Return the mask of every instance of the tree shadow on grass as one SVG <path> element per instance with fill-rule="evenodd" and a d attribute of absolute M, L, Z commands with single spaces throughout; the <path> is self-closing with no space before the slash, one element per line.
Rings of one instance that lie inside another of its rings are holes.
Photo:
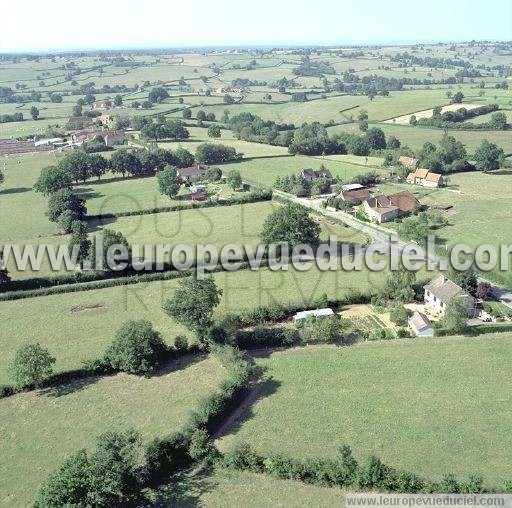
<path fill-rule="evenodd" d="M 115 216 L 109 216 L 98 219 L 93 219 L 87 220 L 88 232 L 95 232 L 103 230 L 104 226 L 114 223 L 118 220 Z"/>
<path fill-rule="evenodd" d="M 87 200 L 90 199 L 96 198 L 100 198 L 105 196 L 104 194 L 98 191 L 91 188 L 76 188 L 77 194 L 81 197 Z"/>
<path fill-rule="evenodd" d="M 231 413 L 217 429 L 213 436 L 214 439 L 218 439 L 225 435 L 237 433 L 241 428 L 245 422 L 249 420 L 255 416 L 253 409 L 254 405 L 277 392 L 282 383 L 279 381 L 269 376 L 265 376 L 263 369 L 258 369 L 256 380 L 252 382 L 248 389 L 247 394 L 236 409 Z"/>
<path fill-rule="evenodd" d="M 40 396 L 53 397 L 60 397 L 72 394 L 83 390 L 94 384 L 100 380 L 103 376 L 91 376 L 82 378 L 58 384 L 59 385 L 50 386 L 39 391 L 38 394 Z"/>
<path fill-rule="evenodd" d="M 0 195 L 16 194 L 28 192 L 32 191 L 32 188 L 24 187 L 20 187 L 16 188 L 11 188 L 3 190 L 0 190 Z"/>
<path fill-rule="evenodd" d="M 151 502 L 139 504 L 138 508 L 165 508 L 170 507 L 191 508 L 201 506 L 201 496 L 215 488 L 217 483 L 212 477 L 210 469 L 204 469 L 194 474 L 188 473 L 183 473 L 177 474 L 171 477 L 168 482 L 164 483 L 154 490 L 155 497 Z"/>
<path fill-rule="evenodd" d="M 186 355 L 168 360 L 168 361 L 150 374 L 149 377 L 159 377 L 167 375 L 171 373 L 178 372 L 187 369 L 193 365 L 201 362 L 207 358 L 207 355 L 202 353 L 192 353 Z"/>

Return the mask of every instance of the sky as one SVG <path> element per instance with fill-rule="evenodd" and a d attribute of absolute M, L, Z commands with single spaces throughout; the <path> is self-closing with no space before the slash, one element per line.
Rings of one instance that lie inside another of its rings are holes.
<path fill-rule="evenodd" d="M 394 43 L 481 40 L 512 40 L 512 0 L 307 0 L 166 0 L 122 0 L 74 2 L 57 0 L 47 3 L 38 0 L 6 1 L 0 6 L 0 52 L 25 51 L 43 52 L 67 49 L 221 46 L 276 46 L 280 45 Z"/>

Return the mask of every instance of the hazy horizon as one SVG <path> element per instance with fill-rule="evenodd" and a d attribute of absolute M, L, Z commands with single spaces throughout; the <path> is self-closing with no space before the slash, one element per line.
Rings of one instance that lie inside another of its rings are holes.
<path fill-rule="evenodd" d="M 22 4 L 8 3 L 2 7 L 4 23 L 0 37 L 0 53 L 44 53 L 69 51 L 173 49 L 256 47 L 405 45 L 417 43 L 466 42 L 474 40 L 503 41 L 512 40 L 512 2 L 505 0 L 433 0 L 426 4 L 401 0 L 375 1 L 366 2 L 362 8 L 356 1 L 343 3 L 333 0 L 323 0 L 316 3 L 314 9 L 304 7 L 297 2 L 261 0 L 252 7 L 241 8 L 226 0 L 219 0 L 215 3 L 199 0 L 173 5 L 167 2 L 151 0 L 142 6 L 133 0 L 127 0 L 121 6 L 93 0 L 78 15 L 70 9 L 40 9 L 40 4 L 32 0 L 28 0 Z"/>

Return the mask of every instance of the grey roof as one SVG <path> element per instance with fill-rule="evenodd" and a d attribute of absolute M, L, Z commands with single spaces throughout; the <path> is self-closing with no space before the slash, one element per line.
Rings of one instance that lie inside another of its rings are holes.
<path fill-rule="evenodd" d="M 443 274 L 439 274 L 423 288 L 427 290 L 440 300 L 445 303 L 446 303 L 454 297 L 457 296 L 469 296 L 469 294 L 462 288 L 447 278 Z"/>
<path fill-rule="evenodd" d="M 429 328 L 432 328 L 432 324 L 426 315 L 416 310 L 409 319 L 409 325 L 417 331 L 422 331 Z"/>

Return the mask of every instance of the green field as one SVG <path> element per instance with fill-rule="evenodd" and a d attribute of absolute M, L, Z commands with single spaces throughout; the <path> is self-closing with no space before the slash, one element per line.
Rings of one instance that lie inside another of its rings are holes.
<path fill-rule="evenodd" d="M 5 506 L 26 506 L 34 500 L 39 484 L 70 454 L 81 448 L 91 448 L 97 436 L 105 431 L 122 430 L 132 427 L 140 431 L 145 441 L 157 436 L 166 435 L 179 429 L 185 422 L 188 414 L 196 405 L 199 399 L 212 391 L 224 379 L 224 370 L 214 358 L 191 360 L 185 357 L 165 367 L 154 376 L 148 378 L 124 374 L 97 378 L 89 378 L 62 385 L 55 389 L 22 393 L 0 401 L 0 417 L 2 421 L 2 432 L 0 436 L 0 452 L 3 458 L 0 464 L 0 505 Z"/>
<path fill-rule="evenodd" d="M 224 206 L 121 217 L 113 219 L 92 220 L 88 222 L 91 238 L 105 229 L 120 231 L 131 245 L 142 245 L 170 244 L 174 247 L 179 244 L 189 245 L 193 250 L 199 245 L 214 244 L 220 252 L 226 244 L 252 245 L 255 249 L 259 241 L 263 225 L 268 215 L 280 205 L 273 201 L 267 201 L 240 205 Z M 322 240 L 328 241 L 329 235 L 336 235 L 339 242 L 358 244 L 363 244 L 366 239 L 364 235 L 349 227 L 340 225 L 326 219 L 317 218 L 322 230 L 321 234 Z M 12 254 L 7 264 L 11 276 L 13 280 L 50 276 L 59 273 L 69 273 L 64 264 L 58 272 L 53 271 L 47 254 L 43 259 L 40 270 L 18 270 Z M 46 237 L 37 237 L 16 243 L 30 245 L 47 244 L 57 248 L 61 245 L 66 245 L 71 235 L 54 235 Z M 147 258 L 154 260 L 154 255 Z M 141 249 L 140 256 L 144 255 Z"/>
<path fill-rule="evenodd" d="M 24 343 L 38 341 L 49 349 L 57 359 L 55 370 L 60 371 L 80 367 L 81 362 L 102 355 L 120 325 L 130 319 L 148 319 L 162 335 L 166 342 L 172 344 L 177 334 L 191 335 L 163 312 L 162 305 L 167 298 L 171 297 L 178 283 L 174 280 L 138 284 L 17 300 L 0 302 L 0 319 L 3 325 L 0 347 L 3 353 L 0 359 L 0 384 L 8 382 L 7 367 L 17 349 Z M 317 267 L 303 273 L 291 270 L 273 272 L 267 269 L 256 271 L 221 272 L 214 274 L 214 278 L 223 292 L 221 303 L 216 312 L 218 315 L 272 303 L 299 302 L 310 303 L 325 293 L 332 298 L 339 298 L 353 291 L 368 291 L 376 289 L 384 280 L 385 272 L 364 272 L 320 271 Z"/>
<path fill-rule="evenodd" d="M 344 506 L 345 501 L 343 490 L 313 486 L 297 481 L 275 479 L 267 475 L 235 471 L 220 468 L 211 472 L 200 471 L 195 474 L 178 476 L 170 483 L 162 486 L 151 493 L 153 501 L 149 506 L 155 507 L 162 506 L 199 506 L 207 508 L 213 508 L 233 506 L 242 506 L 250 508 L 266 508 L 270 506 L 277 506 L 297 508 L 323 508 Z"/>
<path fill-rule="evenodd" d="M 325 165 L 340 184 L 368 172 L 389 173 L 383 163 L 386 152 L 375 150 L 367 157 L 350 155 L 292 156 L 286 147 L 240 140 L 220 122 L 223 114 L 251 113 L 280 124 L 322 122 L 330 135 L 345 132 L 361 134 L 357 118 L 362 109 L 368 113 L 369 127 L 378 127 L 418 153 L 426 141 L 439 143 L 445 130 L 399 124 L 392 119 L 449 104 L 451 95 L 461 91 L 464 104 L 497 104 L 512 122 L 512 80 L 508 89 L 501 85 L 510 73 L 511 43 L 471 43 L 336 48 L 226 49 L 89 52 L 46 55 L 4 55 L 0 61 L 0 116 L 23 112 L 24 121 L 0 123 L 0 139 L 52 135 L 51 126 L 65 139 L 72 134 L 65 127 L 78 99 L 111 100 L 120 94 L 123 102 L 108 112 L 121 117 L 183 118 L 183 110 L 190 107 L 191 117 L 185 121 L 191 137 L 180 141 L 158 141 L 160 147 L 173 150 L 181 146 L 193 153 L 201 143 L 221 143 L 235 148 L 244 158 L 220 166 L 224 174 L 236 169 L 252 187 L 272 189 L 277 178 Z M 216 443 L 223 450 L 243 440 L 264 454 L 281 453 L 298 458 L 334 456 L 340 443 L 349 443 L 358 461 L 374 453 L 392 466 L 435 480 L 450 471 L 465 480 L 472 473 L 482 474 L 487 485 L 501 486 L 509 477 L 512 454 L 509 359 L 512 353 L 512 334 L 507 332 L 479 336 L 369 341 L 346 347 L 315 345 L 253 353 L 262 376 L 240 408 L 229 419 Z M 0 506 L 28 506 L 33 502 L 39 483 L 74 450 L 91 447 L 98 433 L 135 426 L 146 440 L 177 430 L 200 398 L 216 389 L 227 374 L 215 358 L 185 357 L 147 378 L 121 374 L 83 379 L 45 390 L 24 392 L 0 400 Z M 0 302 L 0 385 L 13 383 L 7 368 L 22 345 L 37 341 L 56 358 L 56 373 L 80 368 L 84 361 L 101 358 L 120 326 L 129 319 L 148 319 L 170 346 L 179 333 L 196 342 L 192 333 L 166 315 L 161 306 L 178 288 L 179 279 L 87 290 L 88 285 L 71 287 L 80 291 Z M 464 173 L 450 175 L 448 188 L 433 190 L 385 181 L 374 189 L 386 193 L 410 189 L 425 206 L 442 208 L 449 225 L 436 230 L 440 250 L 456 244 L 510 244 L 512 184 L 509 166 L 496 174 Z M 276 200 L 247 204 L 88 220 L 90 237 L 107 228 L 122 232 L 130 244 L 257 245 L 264 221 L 279 204 Z M 280 506 L 344 506 L 344 491 L 225 469 L 207 470 L 193 467 L 150 493 L 154 506 L 255 507 Z M 315 267 L 307 271 L 243 270 L 212 275 L 223 295 L 213 318 L 265 305 L 294 303 L 310 308 L 325 294 L 331 299 L 378 291 L 389 272 L 327 271 Z M 0 156 L 0 169 L 6 177 L 0 188 L 0 248 L 6 243 L 62 245 L 67 243 L 70 235 L 57 235 L 57 226 L 47 220 L 47 198 L 32 191 L 42 168 L 59 162 L 63 152 Z M 190 203 L 186 196 L 171 200 L 159 194 L 156 177 L 123 179 L 108 173 L 101 181 L 89 180 L 74 187 L 87 201 L 88 215 L 125 213 Z M 512 154 L 511 130 L 448 130 L 466 146 L 469 160 L 484 138 L 502 147 L 506 155 Z M 322 239 L 335 234 L 342 243 L 364 244 L 368 238 L 353 229 L 313 215 L 322 227 Z M 346 315 L 367 332 L 391 327 L 387 314 L 360 316 L 347 305 Z M 210 183 L 207 190 L 212 199 L 244 196 L 222 183 Z M 154 87 L 163 87 L 169 95 L 149 108 L 133 108 L 134 101 L 144 102 Z M 18 272 L 10 261 L 7 269 L 14 280 L 51 275 L 48 259 L 39 273 Z M 222 136 L 214 140 L 207 135 L 211 121 L 199 122 L 198 111 L 215 114 Z M 302 76 L 297 66 L 308 61 L 314 65 L 325 61 L 336 73 L 321 75 L 312 68 Z M 132 121 L 128 141 L 134 148 L 149 147 Z M 487 276 L 512 291 L 511 270 Z M 406 52 L 418 62 L 410 64 L 397 54 Z M 32 105 L 40 109 L 39 121 L 30 117 Z M 462 69 L 474 71 L 474 78 L 460 76 Z M 62 102 L 51 102 L 53 93 L 62 94 Z M 383 84 L 384 79 L 405 79 L 400 83 Z M 486 122 L 491 114 L 471 121 Z"/>
<path fill-rule="evenodd" d="M 333 457 L 339 444 L 348 443 L 358 460 L 374 453 L 390 465 L 414 472 L 434 480 L 448 471 L 466 477 L 473 472 L 483 475 L 488 483 L 497 485 L 509 477 L 511 416 L 509 391 L 512 387 L 506 359 L 512 352 L 511 335 L 497 334 L 472 339 L 462 338 L 421 339 L 363 343 L 346 348 L 330 346 L 314 346 L 272 353 L 263 353 L 256 360 L 265 370 L 264 379 L 253 396 L 252 401 L 219 443 L 223 449 L 243 439 L 263 453 L 279 452 L 296 457 Z"/>
<path fill-rule="evenodd" d="M 402 146 L 407 146 L 415 150 L 420 150 L 423 144 L 428 141 L 437 145 L 442 138 L 445 132 L 441 129 L 416 127 L 405 125 L 393 125 L 386 123 L 379 123 L 378 127 L 382 129 L 387 136 L 394 135 L 401 141 Z M 512 137 L 509 131 L 478 131 L 448 130 L 448 134 L 454 137 L 465 145 L 467 151 L 471 155 L 481 143 L 484 138 L 496 144 L 504 149 L 505 153 L 512 153 Z M 350 132 L 357 133 L 358 129 L 357 124 L 349 124 L 328 128 L 329 133 Z"/>
<path fill-rule="evenodd" d="M 441 248 L 447 250 L 458 244 L 466 244 L 474 249 L 483 244 L 490 244 L 498 250 L 500 245 L 509 245 L 512 232 L 512 211 L 508 205 L 512 198 L 512 176 L 506 171 L 492 173 L 485 173 L 477 172 L 456 174 L 449 176 L 449 185 L 447 189 L 430 190 L 415 186 L 404 185 L 380 185 L 379 188 L 384 192 L 393 192 L 406 189 L 417 194 L 422 204 L 429 206 L 453 207 L 443 213 L 449 225 L 433 231 Z M 488 276 L 507 287 L 512 289 L 512 276 L 510 270 L 506 272 L 495 269 Z"/>

